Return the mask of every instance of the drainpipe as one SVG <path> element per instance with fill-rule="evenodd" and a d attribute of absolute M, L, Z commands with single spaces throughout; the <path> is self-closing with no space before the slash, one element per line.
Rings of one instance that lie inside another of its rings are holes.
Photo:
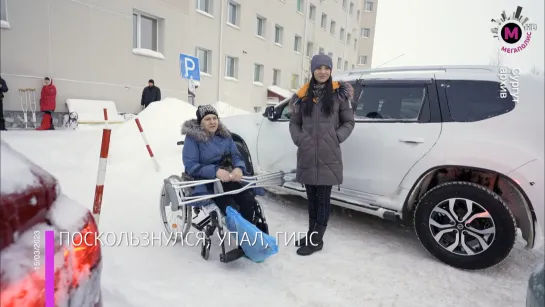
<path fill-rule="evenodd" d="M 341 64 L 342 65 L 344 65 L 344 63 L 346 60 L 346 55 L 347 39 L 348 33 L 352 33 L 352 31 L 348 29 L 349 21 L 349 15 L 350 17 L 349 11 L 349 7 L 347 7 L 346 15 L 345 28 L 345 37 L 343 38 L 344 40 L 343 56 L 343 60 Z M 343 71 L 342 69 L 341 71 Z"/>
<path fill-rule="evenodd" d="M 305 49 L 307 44 L 307 33 L 308 15 L 310 7 L 310 0 L 306 0 L 306 3 L 304 13 L 304 18 L 305 22 L 304 27 L 304 32 L 302 46 L 301 69 L 300 80 L 300 84 L 302 87 L 304 80 L 304 62 L 306 59 L 305 53 Z"/>
<path fill-rule="evenodd" d="M 223 46 L 223 40 L 224 18 L 224 2 L 228 0 L 221 0 L 220 3 L 220 12 L 221 10 L 220 19 L 220 28 L 219 41 L 218 62 L 218 74 L 217 83 L 218 81 L 217 88 L 217 101 L 220 101 L 220 96 L 222 69 L 222 60 L 223 54 L 222 56 Z"/>

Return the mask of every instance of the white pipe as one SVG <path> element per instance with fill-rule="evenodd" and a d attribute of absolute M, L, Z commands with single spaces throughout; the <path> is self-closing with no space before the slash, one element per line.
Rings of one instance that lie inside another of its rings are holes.
<path fill-rule="evenodd" d="M 347 42 L 348 33 L 352 33 L 352 31 L 348 29 L 349 19 L 350 14 L 349 13 L 349 7 L 347 7 L 346 12 L 345 31 L 345 35 L 343 38 L 344 43 L 343 52 L 343 60 L 341 63 L 341 65 L 344 65 L 344 63 L 346 60 L 346 49 L 348 41 Z M 342 67 L 344 68 L 340 71 L 343 71 L 347 68 Z"/>
<path fill-rule="evenodd" d="M 310 0 L 306 0 L 306 3 L 304 13 L 304 18 L 305 22 L 304 27 L 304 33 L 302 45 L 301 64 L 300 84 L 302 87 L 304 80 L 304 62 L 306 57 L 305 55 L 305 51 L 307 44 L 307 33 L 308 15 L 310 7 Z"/>
<path fill-rule="evenodd" d="M 220 17 L 220 30 L 219 41 L 218 62 L 218 74 L 217 83 L 218 81 L 217 88 L 217 101 L 221 101 L 220 96 L 221 82 L 222 76 L 221 78 L 222 72 L 222 61 L 223 53 L 222 55 L 223 47 L 223 40 L 224 18 L 224 2 L 228 0 L 221 0 L 220 3 L 220 12 L 221 10 Z"/>

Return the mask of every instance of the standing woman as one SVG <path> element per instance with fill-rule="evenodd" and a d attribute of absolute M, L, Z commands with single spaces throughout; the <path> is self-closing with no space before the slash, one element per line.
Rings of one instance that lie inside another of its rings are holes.
<path fill-rule="evenodd" d="M 311 61 L 312 79 L 291 98 L 289 105 L 292 114 L 289 127 L 292 140 L 297 147 L 297 158 L 296 181 L 305 185 L 308 200 L 309 228 L 306 237 L 300 239 L 296 244 L 299 248 L 296 254 L 303 255 L 309 255 L 323 248 L 323 238 L 327 225 L 331 208 L 330 201 L 332 187 L 342 184 L 343 178 L 343 171 L 342 154 L 340 144 L 348 138 L 354 129 L 355 121 L 351 102 L 353 95 L 353 88 L 349 83 L 332 81 L 332 60 L 328 55 L 320 54 L 314 56 Z"/>
<path fill-rule="evenodd" d="M 56 107 L 56 99 L 57 91 L 55 85 L 53 85 L 53 80 L 49 77 L 44 77 L 44 84 L 41 91 L 40 104 L 40 111 L 45 113 L 42 118 L 41 125 L 35 130 L 54 130 L 53 119 L 52 115 Z"/>

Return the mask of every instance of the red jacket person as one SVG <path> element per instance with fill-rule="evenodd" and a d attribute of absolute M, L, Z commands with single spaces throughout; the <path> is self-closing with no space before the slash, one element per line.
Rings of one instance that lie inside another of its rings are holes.
<path fill-rule="evenodd" d="M 45 77 L 44 82 L 44 86 L 42 87 L 40 101 L 40 111 L 44 113 L 40 127 L 36 130 L 54 130 L 52 114 L 56 107 L 56 97 L 57 91 L 55 85 L 53 85 L 53 80 L 49 77 Z"/>

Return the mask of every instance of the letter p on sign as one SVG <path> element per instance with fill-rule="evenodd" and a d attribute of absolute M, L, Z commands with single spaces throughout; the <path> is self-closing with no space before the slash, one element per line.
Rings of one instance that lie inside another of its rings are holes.
<path fill-rule="evenodd" d="M 185 70 L 185 78 L 189 78 L 189 72 L 194 70 L 195 68 L 195 63 L 191 58 L 187 58 L 187 56 L 184 60 Z"/>

